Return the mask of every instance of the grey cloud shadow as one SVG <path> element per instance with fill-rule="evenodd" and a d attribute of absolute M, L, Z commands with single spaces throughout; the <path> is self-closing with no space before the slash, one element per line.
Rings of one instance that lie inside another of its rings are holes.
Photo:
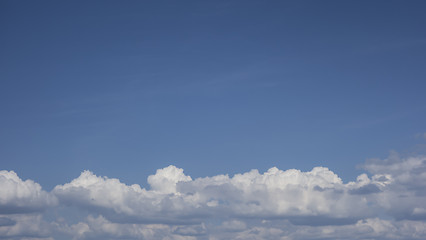
<path fill-rule="evenodd" d="M 5 217 L 0 217 L 0 227 L 7 226 L 14 226 L 16 223 L 17 222 L 9 218 Z"/>
<path fill-rule="evenodd" d="M 293 225 L 312 226 L 337 226 L 348 225 L 356 223 L 359 219 L 357 218 L 335 218 L 324 216 L 299 216 L 295 217 L 289 217 L 288 219 Z"/>
<path fill-rule="evenodd" d="M 373 184 L 368 184 L 366 185 L 365 185 L 355 189 L 351 189 L 347 192 L 349 192 L 349 194 L 358 195 L 365 195 L 374 193 L 378 193 L 382 191 L 380 189 L 377 185 Z"/>

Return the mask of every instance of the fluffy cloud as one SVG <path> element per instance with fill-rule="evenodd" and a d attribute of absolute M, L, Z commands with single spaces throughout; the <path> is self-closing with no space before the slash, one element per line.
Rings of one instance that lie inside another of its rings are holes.
<path fill-rule="evenodd" d="M 383 160 L 372 159 L 366 162 L 363 166 L 368 172 L 360 175 L 355 181 L 345 183 L 334 173 L 326 167 L 316 167 L 306 173 L 295 169 L 281 170 L 274 167 L 263 173 L 254 170 L 232 176 L 222 175 L 194 179 L 184 174 L 183 169 L 172 166 L 157 170 L 155 174 L 148 177 L 149 188 L 143 188 L 139 185 L 126 185 L 117 179 L 97 176 L 89 171 L 85 171 L 77 178 L 68 183 L 56 186 L 51 193 L 44 192 L 38 184 L 29 180 L 23 181 L 13 172 L 1 171 L 0 180 L 2 194 L 0 198 L 3 209 L 10 209 L 0 216 L 0 236 L 31 236 L 39 238 L 55 236 L 66 236 L 76 239 L 261 239 L 421 239 L 426 233 L 426 157 L 421 156 L 401 158 L 394 154 Z M 40 210 L 45 208 L 54 209 L 56 198 L 60 201 L 57 208 L 73 208 L 80 212 L 81 218 L 72 220 L 56 211 L 57 218 L 48 223 L 38 214 L 26 214 L 22 209 Z M 32 221 L 36 227 L 24 227 Z"/>
<path fill-rule="evenodd" d="M 197 204 L 197 199 L 191 196 L 186 196 L 174 191 L 178 182 L 188 181 L 188 178 L 182 175 L 183 170 L 171 166 L 164 169 L 158 170 L 157 174 L 149 177 L 149 182 L 153 183 L 153 190 L 147 190 L 142 188 L 136 184 L 129 186 L 122 183 L 117 179 L 110 179 L 106 177 L 99 177 L 88 171 L 84 171 L 78 178 L 67 184 L 56 186 L 53 191 L 60 201 L 63 203 L 94 211 L 102 214 L 111 220 L 118 222 L 161 223 L 184 223 L 196 221 L 196 216 L 202 211 Z"/>
<path fill-rule="evenodd" d="M 114 221 L 125 222 L 158 223 L 200 223 L 204 218 L 219 217 L 244 218 L 287 218 L 300 224 L 329 224 L 341 222 L 353 221 L 371 214 L 367 199 L 351 192 L 358 187 L 366 187 L 362 181 L 348 185 L 343 184 L 340 178 L 327 168 L 317 167 L 309 172 L 302 172 L 294 169 L 285 171 L 273 168 L 262 174 L 255 170 L 231 177 L 223 175 L 192 180 L 189 176 L 185 176 L 182 169 L 172 166 L 158 170 L 156 174 L 148 177 L 148 181 L 151 186 L 150 190 L 143 189 L 138 185 L 129 186 L 122 183 L 117 179 L 111 179 L 104 177 L 99 177 L 88 171 L 83 172 L 78 178 L 67 184 L 55 187 L 53 192 L 62 202 L 95 211 Z"/>
<path fill-rule="evenodd" d="M 29 180 L 24 181 L 19 178 L 17 174 L 13 171 L 4 171 L 0 171 L 0 214 L 5 214 L 24 213 L 41 211 L 49 206 L 56 204 L 56 199 L 50 194 L 42 190 L 41 186 L 33 181 Z"/>
<path fill-rule="evenodd" d="M 152 190 L 157 191 L 164 193 L 176 193 L 176 186 L 178 182 L 188 182 L 193 180 L 190 176 L 186 176 L 183 172 L 183 169 L 178 168 L 173 166 L 169 166 L 169 167 L 157 170 L 156 174 L 148 177 L 148 182 L 150 185 Z"/>
<path fill-rule="evenodd" d="M 384 181 L 389 183 L 385 189 L 376 196 L 377 203 L 391 215 L 397 219 L 426 220 L 426 156 L 421 156 L 404 158 L 400 158 L 397 153 L 392 153 L 390 157 L 384 160 L 376 159 L 369 160 L 363 167 L 368 171 L 373 174 L 373 178 Z"/>

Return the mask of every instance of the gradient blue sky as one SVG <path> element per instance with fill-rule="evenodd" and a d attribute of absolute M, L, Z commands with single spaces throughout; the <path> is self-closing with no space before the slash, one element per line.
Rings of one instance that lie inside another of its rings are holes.
<path fill-rule="evenodd" d="M 147 176 L 170 164 L 183 168 L 186 174 L 196 177 L 242 172 L 255 168 L 264 171 L 273 166 L 283 169 L 297 168 L 305 171 L 317 166 L 327 166 L 345 181 L 354 179 L 359 173 L 356 166 L 373 157 L 386 157 L 391 149 L 401 152 L 424 152 L 426 125 L 426 24 L 426 1 L 244 1 L 0 1 L 0 169 L 13 170 L 23 179 L 31 178 L 49 190 L 78 176 L 82 170 L 89 169 L 97 174 L 115 177 L 128 184 L 137 183 L 145 185 Z"/>

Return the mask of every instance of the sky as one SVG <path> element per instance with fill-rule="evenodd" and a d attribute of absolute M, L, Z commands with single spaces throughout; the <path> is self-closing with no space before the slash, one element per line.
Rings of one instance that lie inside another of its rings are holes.
<path fill-rule="evenodd" d="M 17 239 L 287 239 L 420 239 L 426 235 L 426 47 L 426 1 L 111 1 L 18 1 L 2 0 L 0 4 L 0 238 Z"/>

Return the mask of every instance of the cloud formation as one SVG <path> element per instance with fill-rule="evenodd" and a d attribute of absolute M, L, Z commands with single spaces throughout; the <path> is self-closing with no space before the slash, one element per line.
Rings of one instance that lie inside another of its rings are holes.
<path fill-rule="evenodd" d="M 23 181 L 13 172 L 2 171 L 0 175 L 1 196 L 0 209 L 5 209 L 0 217 L 0 236 L 48 237 L 61 236 L 77 239 L 272 239 L 421 239 L 426 233 L 426 156 L 402 158 L 394 154 L 383 160 L 374 159 L 367 161 L 363 166 L 367 173 L 362 174 L 354 181 L 344 183 L 334 172 L 324 167 L 316 167 L 306 173 L 295 169 L 281 170 L 274 167 L 263 173 L 254 170 L 232 176 L 222 175 L 194 179 L 184 174 L 184 170 L 171 165 L 148 177 L 149 188 L 146 189 L 137 184 L 127 185 L 117 179 L 98 176 L 89 171 L 82 172 L 80 176 L 68 183 L 56 186 L 50 193 L 43 191 L 39 185 L 30 180 Z M 72 219 L 67 219 L 67 214 L 60 214 L 68 208 L 80 214 Z M 44 209 L 55 212 L 57 217 L 47 221 L 49 214 L 43 214 Z M 30 217 L 38 228 L 20 227 L 27 223 Z M 39 228 L 40 232 L 24 232 Z"/>
<path fill-rule="evenodd" d="M 13 171 L 4 171 L 0 171 L 0 214 L 26 213 L 35 212 L 41 211 L 48 207 L 56 204 L 56 200 L 54 196 L 42 190 L 41 186 L 37 183 L 31 180 L 24 181 L 19 178 L 17 174 Z"/>
<path fill-rule="evenodd" d="M 403 219 L 418 220 L 426 220 L 426 157 L 410 157 L 403 159 L 400 158 L 397 153 L 392 153 L 386 160 L 375 159 L 369 160 L 363 167 L 372 174 L 374 178 L 383 180 L 391 183 L 383 192 L 379 193 L 376 199 L 379 206 L 386 210 L 387 213 L 399 220 Z"/>

